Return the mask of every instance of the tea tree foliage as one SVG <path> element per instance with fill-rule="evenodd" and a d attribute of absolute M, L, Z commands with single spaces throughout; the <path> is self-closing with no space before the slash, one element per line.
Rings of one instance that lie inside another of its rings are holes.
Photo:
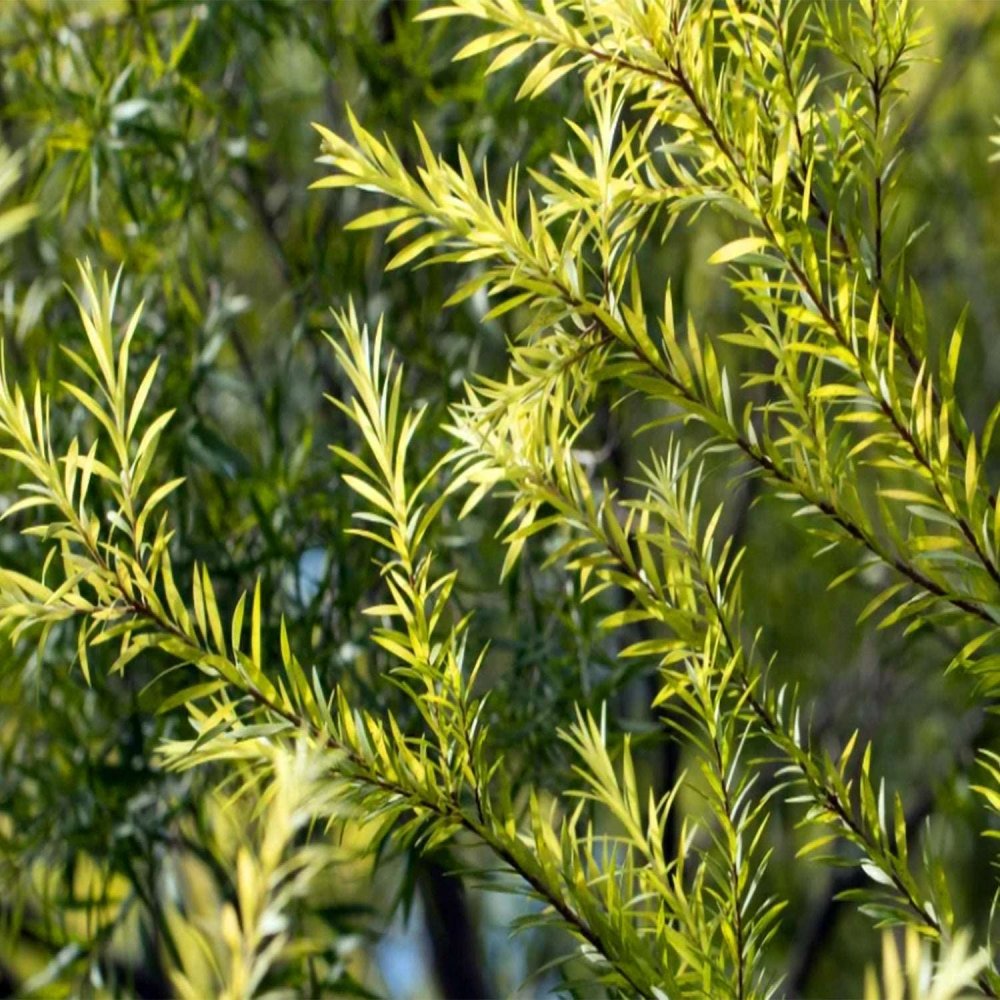
<path fill-rule="evenodd" d="M 342 420 L 330 444 L 341 496 L 351 496 L 349 536 L 375 560 L 361 628 L 345 613 L 348 663 L 330 671 L 310 636 L 338 637 L 274 601 L 268 564 L 225 578 L 189 547 L 182 498 L 191 485 L 163 459 L 185 401 L 167 405 L 166 361 L 144 351 L 144 308 L 123 281 L 79 265 L 76 328 L 52 379 L 22 380 L 6 358 L 0 377 L 1 454 L 19 490 L 2 515 L 35 557 L 0 569 L 0 622 L 15 651 L 41 665 L 67 643 L 87 685 L 146 671 L 146 700 L 168 720 L 152 764 L 158 774 L 208 776 L 205 841 L 230 894 L 205 907 L 190 893 L 164 911 L 162 962 L 178 996 L 362 991 L 350 965 L 350 942 L 319 917 L 337 875 L 388 868 L 392 851 L 444 858 L 471 883 L 527 898 L 514 928 L 557 940 L 558 988 L 571 995 L 773 997 L 801 988 L 786 978 L 787 940 L 807 885 L 828 865 L 846 870 L 839 895 L 884 942 L 879 965 L 851 969 L 854 992 L 872 997 L 1000 995 L 992 920 L 962 898 L 960 872 L 912 789 L 882 774 L 886 734 L 855 725 L 838 740 L 822 730 L 797 658 L 755 614 L 761 581 L 738 525 L 776 499 L 784 532 L 804 531 L 829 587 L 859 591 L 858 627 L 903 638 L 934 663 L 910 683 L 936 685 L 978 721 L 947 764 L 980 833 L 995 833 L 1000 765 L 981 717 L 1000 689 L 1000 526 L 992 455 L 1000 403 L 974 422 L 961 392 L 966 317 L 938 330 L 908 262 L 915 235 L 897 223 L 906 168 L 907 80 L 925 42 L 917 10 L 904 0 L 830 4 L 693 0 L 456 0 L 420 9 L 418 22 L 460 39 L 457 55 L 512 83 L 524 113 L 575 92 L 580 102 L 545 161 L 500 175 L 472 150 L 438 147 L 418 124 L 408 149 L 347 113 L 343 128 L 321 125 L 319 199 L 376 198 L 348 228 L 386 231 L 388 283 L 424 264 L 457 283 L 435 301 L 508 333 L 505 359 L 433 398 L 391 350 L 393 307 L 377 321 L 355 299 L 337 307 L 323 351 L 333 362 L 327 409 Z M 483 572 L 518 592 L 537 576 L 558 582 L 546 611 L 567 618 L 565 659 L 540 657 L 541 674 L 553 687 L 592 643 L 610 651 L 613 668 L 573 690 L 573 706 L 556 714 L 517 688 Z M 711 218 L 717 243 L 704 256 L 739 311 L 721 331 L 684 310 L 662 264 L 689 228 Z M 525 716 L 560 744 L 544 762 L 520 759 L 509 731 Z M 685 768 L 658 786 L 643 751 L 651 740 L 682 746 Z M 637 457 L 615 468 L 613 431 L 624 426 Z M 638 675 L 650 725 L 628 717 Z M 752 509 L 735 510 L 758 484 L 767 491 Z"/>
<path fill-rule="evenodd" d="M 363 606 L 374 599 L 369 550 L 343 536 L 352 503 L 349 491 L 335 488 L 340 464 L 322 445 L 344 431 L 321 393 L 340 389 L 324 335 L 326 308 L 379 275 L 378 247 L 362 236 L 349 245 L 337 236 L 354 210 L 306 192 L 316 148 L 309 120 L 340 121 L 345 99 L 410 129 L 411 110 L 432 88 L 444 106 L 424 123 L 437 141 L 467 140 L 469 122 L 494 122 L 506 145 L 498 152 L 487 126 L 476 131 L 479 153 L 499 165 L 524 157 L 552 131 L 513 113 L 450 67 L 450 54 L 399 5 L 111 4 L 8 4 L 0 11 L 5 139 L 21 160 L 21 181 L 3 205 L 36 204 L 35 220 L 1 251 L 4 283 L 0 319 L 10 380 L 58 393 L 49 427 L 58 450 L 94 418 L 57 384 L 67 376 L 61 344 L 88 356 L 89 346 L 64 282 L 77 283 L 76 257 L 124 266 L 117 289 L 130 310 L 145 300 L 140 335 L 131 348 L 132 373 L 162 357 L 150 394 L 159 412 L 178 411 L 162 432 L 149 475 L 158 484 L 184 477 L 169 501 L 178 576 L 190 577 L 192 559 L 205 560 L 224 608 L 261 578 L 264 650 L 279 651 L 282 614 L 290 640 L 327 681 L 347 681 L 360 705 L 384 704 L 394 696 L 374 684 L 385 658 L 368 644 Z M 26 642 L 5 650 L 0 698 L 0 990 L 129 991 L 159 996 L 170 992 L 172 910 L 217 914 L 222 901 L 236 904 L 235 847 L 219 814 L 229 797 L 214 794 L 220 771 L 167 771 L 154 760 L 160 741 L 186 732 L 186 713 L 170 699 L 189 685 L 152 653 L 140 654 L 124 674 L 108 674 L 107 647 L 90 651 L 90 686 L 78 670 L 75 626 L 70 620 L 53 628 L 41 659 Z M 443 857 L 423 859 L 410 851 L 379 867 L 380 891 L 372 893 L 363 878 L 368 861 L 340 867 L 295 904 L 294 920 L 308 919 L 321 938 L 338 988 L 359 977 L 381 989 L 373 933 L 399 904 L 443 908 L 458 914 L 451 926 L 478 926 L 474 900 L 462 907 Z M 409 304 L 394 311 L 396 340 L 429 367 L 462 377 L 475 318 L 434 317 L 418 303 L 443 296 L 439 279 L 402 275 L 381 302 Z M 3 537 L 3 568 L 40 574 L 39 548 L 13 523 Z M 463 579 L 492 579 L 497 546 L 484 546 Z M 537 613 L 569 602 L 548 587 L 522 602 Z M 15 467 L 4 462 L 0 474 L 5 505 L 18 499 Z M 519 657 L 528 623 L 505 633 Z M 546 690 L 554 701 L 576 687 L 573 677 Z M 527 705 L 511 723 L 511 741 L 527 728 Z M 446 951 L 434 970 L 451 972 Z"/>
<path fill-rule="evenodd" d="M 970 670 L 982 697 L 993 690 L 999 517 L 981 466 L 1000 410 L 994 409 L 981 435 L 970 433 L 953 394 L 963 328 L 947 337 L 936 365 L 929 358 L 919 289 L 906 278 L 899 247 L 886 234 L 894 177 L 898 83 L 916 43 L 906 4 L 804 9 L 589 4 L 573 9 L 470 2 L 428 11 L 425 18 L 472 15 L 500 27 L 462 49 L 460 58 L 490 50 L 497 71 L 532 49 L 538 58 L 522 85 L 522 96 L 536 97 L 567 71 L 581 72 L 593 112 L 593 130 L 575 129 L 579 146 L 529 193 L 527 229 L 514 220 L 519 196 L 514 178 L 495 209 L 462 156 L 456 171 L 428 149 L 414 177 L 391 148 L 355 124 L 352 143 L 321 129 L 333 176 L 317 186 L 363 185 L 402 204 L 360 218 L 358 225 L 397 224 L 389 238 L 405 243 L 390 267 L 434 251 L 433 262 L 488 262 L 453 298 L 485 286 L 500 310 L 530 305 L 532 320 L 514 336 L 508 379 L 472 387 L 454 413 L 462 478 L 482 489 L 502 481 L 515 489 L 505 527 L 512 561 L 529 535 L 559 524 L 577 529 L 554 553 L 595 592 L 614 584 L 630 595 L 634 606 L 605 620 L 611 629 L 641 620 L 666 626 L 670 636 L 634 644 L 623 653 L 659 656 L 665 684 L 657 701 L 683 697 L 689 713 L 691 656 L 721 650 L 735 661 L 709 666 L 742 696 L 729 710 L 769 737 L 788 762 L 782 773 L 803 786 L 809 819 L 822 819 L 852 842 L 878 887 L 864 905 L 881 921 L 910 923 L 936 939 L 952 941 L 956 927 L 933 861 L 926 882 L 911 871 L 902 799 L 891 810 L 870 774 L 870 751 L 849 743 L 836 764 L 815 753 L 799 726 L 799 709 L 780 692 L 769 692 L 758 646 L 740 638 L 738 557 L 712 541 L 718 515 L 699 528 L 697 492 L 687 485 L 703 454 L 729 454 L 747 463 L 811 519 L 825 549 L 851 543 L 859 557 L 835 584 L 878 562 L 893 574 L 861 614 L 889 626 L 956 628 L 967 641 L 945 667 Z M 637 256 L 642 232 L 708 206 L 729 213 L 744 232 L 712 254 L 711 262 L 733 267 L 733 285 L 747 302 L 746 330 L 722 338 L 767 361 L 732 381 L 711 338 L 676 328 L 669 294 L 657 318 L 649 316 Z M 609 382 L 672 408 L 651 427 L 696 421 L 708 432 L 682 463 L 669 437 L 635 483 L 639 496 L 624 500 L 592 482 L 573 452 L 595 394 Z M 810 43 L 820 36 L 849 81 L 835 90 L 810 63 Z M 737 992 L 744 992 L 745 929 L 733 927 Z M 756 406 L 749 391 L 761 386 L 769 398 Z M 757 833 L 750 813 L 743 832 L 754 843 Z M 694 713 L 714 718 L 709 698 Z M 725 787 L 715 809 L 725 816 Z"/>

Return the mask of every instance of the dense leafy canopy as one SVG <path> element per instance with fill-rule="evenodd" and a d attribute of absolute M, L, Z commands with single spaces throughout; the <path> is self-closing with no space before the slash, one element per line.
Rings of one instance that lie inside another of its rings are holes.
<path fill-rule="evenodd" d="M 17 995 L 511 995 L 695 997 L 999 995 L 992 840 L 1000 822 L 1000 762 L 991 710 L 1000 685 L 1000 511 L 996 493 L 997 351 L 991 116 L 981 86 L 999 17 L 979 5 L 699 0 L 452 0 L 430 5 L 247 3 L 14 4 L 0 12 L 6 151 L 0 161 L 0 230 L 6 265 L 0 405 L 2 693 L 0 697 L 0 974 Z M 430 958 L 411 954 L 414 929 L 426 931 Z"/>

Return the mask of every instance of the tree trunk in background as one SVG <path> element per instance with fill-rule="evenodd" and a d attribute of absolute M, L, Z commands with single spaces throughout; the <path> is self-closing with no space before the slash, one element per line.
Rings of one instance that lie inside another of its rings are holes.
<path fill-rule="evenodd" d="M 420 879 L 420 884 L 426 917 L 427 929 L 432 951 L 435 977 L 445 1000 L 479 1000 L 496 996 L 485 975 L 482 951 L 469 908 L 465 887 L 460 877 L 451 874 L 438 862 L 431 860 L 423 864 Z"/>

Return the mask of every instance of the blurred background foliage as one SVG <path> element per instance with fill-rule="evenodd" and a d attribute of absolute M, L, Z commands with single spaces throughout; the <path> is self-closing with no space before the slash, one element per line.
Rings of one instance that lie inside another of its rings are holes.
<path fill-rule="evenodd" d="M 61 349 L 84 341 L 70 295 L 77 257 L 123 272 L 122 301 L 146 306 L 136 365 L 163 356 L 155 406 L 179 411 L 160 447 L 161 477 L 186 477 L 175 499 L 177 574 L 203 560 L 228 604 L 262 575 L 272 644 L 283 614 L 301 658 L 310 656 L 325 685 L 344 684 L 356 704 L 394 707 L 406 717 L 359 611 L 378 593 L 367 544 L 344 536 L 352 507 L 328 443 L 353 440 L 345 422 L 322 396 L 345 391 L 323 336 L 331 307 L 353 298 L 372 320 L 385 313 L 392 345 L 407 359 L 408 398 L 432 407 L 419 448 L 429 464 L 443 448 L 431 430 L 467 375 L 499 368 L 508 327 L 477 296 L 444 311 L 457 273 L 434 269 L 382 271 L 389 258 L 377 233 L 350 231 L 358 196 L 308 191 L 319 146 L 310 121 L 343 130 L 347 102 L 362 121 L 415 160 L 414 118 L 437 150 L 461 145 L 498 186 L 510 170 L 544 169 L 548 153 L 563 148 L 580 99 L 571 76 L 539 102 L 515 104 L 518 73 L 484 77 L 485 62 L 450 62 L 463 40 L 460 22 L 412 23 L 419 5 L 408 0 L 70 3 L 10 0 L 0 7 L 0 139 L 20 157 L 21 183 L 5 202 L 36 204 L 37 218 L 2 250 L 0 335 L 15 380 L 58 388 Z M 233 867 L 244 805 L 228 803 L 208 768 L 177 775 L 158 767 L 154 748 L 184 724 L 169 711 L 151 712 L 181 681 L 152 661 L 112 679 L 98 668 L 85 685 L 70 633 L 55 635 L 44 656 L 5 644 L 0 653 L 0 995 L 171 996 L 172 910 L 209 917 L 235 893 Z M 809 537 L 748 482 L 731 528 L 748 546 L 747 614 L 785 654 L 780 670 L 814 704 L 813 731 L 833 744 L 858 725 L 885 750 L 878 766 L 892 782 L 911 789 L 911 823 L 966 880 L 955 905 L 970 918 L 984 919 L 975 873 L 989 863 L 967 777 L 974 747 L 996 723 L 963 709 L 968 691 L 938 674 L 941 639 L 918 633 L 904 637 L 852 626 L 879 581 L 860 579 L 827 594 L 837 554 L 816 565 Z M 998 104 L 994 68 L 1000 64 L 1000 4 L 971 1 L 923 4 L 927 58 L 907 80 L 911 115 L 895 233 L 920 232 L 906 253 L 922 287 L 932 329 L 948 330 L 969 302 L 963 396 L 977 428 L 1000 391 L 1000 166 L 987 162 Z M 493 734 L 506 742 L 508 767 L 546 788 L 562 787 L 566 764 L 553 736 L 578 703 L 616 705 L 611 715 L 637 734 L 646 783 L 662 790 L 684 764 L 684 751 L 649 712 L 649 665 L 622 660 L 594 625 L 602 614 L 542 568 L 541 546 L 498 588 L 501 554 L 486 507 L 472 519 L 443 522 L 437 543 L 460 572 L 461 601 L 477 610 L 474 632 L 494 638 L 488 672 Z M 347 864 L 296 909 L 295 919 L 328 944 L 321 981 L 287 969 L 288 981 L 328 995 L 420 996 L 547 995 L 558 974 L 524 979 L 557 951 L 544 932 L 507 933 L 526 905 L 516 896 L 476 889 L 454 873 L 470 860 L 444 850 L 430 858 L 394 855 L 388 845 L 377 866 Z M 848 916 L 832 898 L 854 875 L 773 863 L 769 875 L 792 903 L 782 931 L 789 995 L 848 996 L 879 946 L 863 917 Z M 671 279 L 680 308 L 708 330 L 736 329 L 739 305 L 706 258 L 728 233 L 704 214 L 647 257 L 648 275 Z M 631 432 L 649 417 L 626 403 L 605 409 L 594 435 L 594 463 L 622 483 L 643 455 Z M 3 564 L 27 571 L 35 556 L 22 537 L 6 529 L 0 535 Z M 87 418 L 67 401 L 53 417 L 57 436 L 69 437 Z M 790 814 L 777 850 L 795 854 Z M 0 466 L 0 503 L 11 503 L 13 484 Z"/>

